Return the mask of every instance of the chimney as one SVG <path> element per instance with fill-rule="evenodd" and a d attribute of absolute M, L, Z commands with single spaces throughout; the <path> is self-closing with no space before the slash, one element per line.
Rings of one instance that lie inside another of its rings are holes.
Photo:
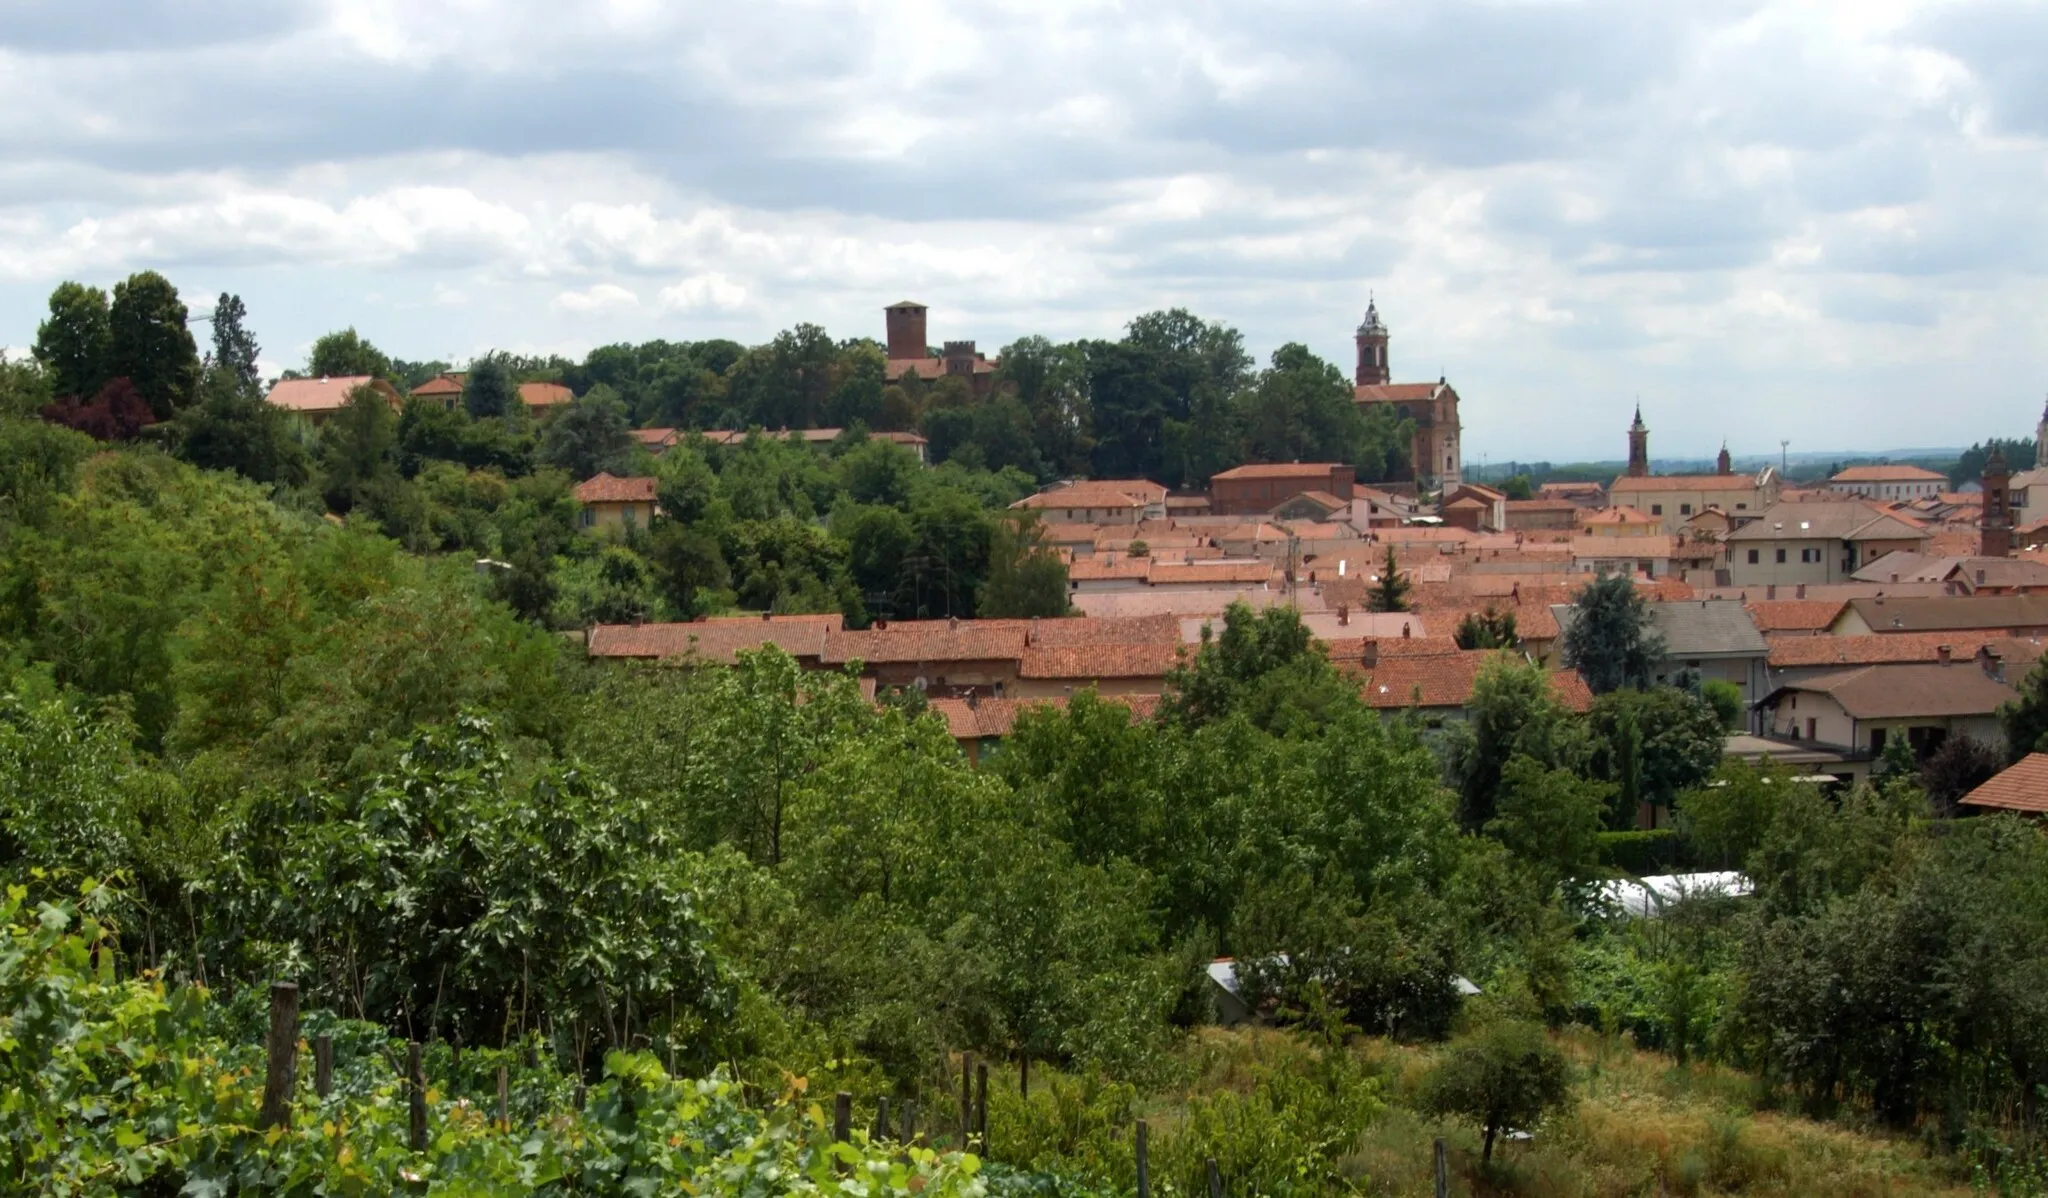
<path fill-rule="evenodd" d="M 1937 647 L 1937 655 L 1939 664 L 1946 666 L 1952 663 L 1952 646 L 1944 644 Z"/>
<path fill-rule="evenodd" d="M 1798 584 L 1796 589 L 1795 596 L 1797 599 L 1804 600 L 1807 596 L 1807 588 L 1806 584 Z"/>
<path fill-rule="evenodd" d="M 1027 644 L 1033 646 L 1039 645 L 1040 637 L 1040 617 L 1033 616 L 1027 634 Z"/>
<path fill-rule="evenodd" d="M 760 615 L 764 623 L 770 622 L 772 617 L 772 613 L 768 611 L 765 611 Z"/>
<path fill-rule="evenodd" d="M 1775 584 L 1767 584 L 1766 601 L 1774 601 L 1776 598 L 1776 588 Z"/>
<path fill-rule="evenodd" d="M 1349 612 L 1348 603 L 1339 603 L 1337 611 L 1338 625 L 1341 627 L 1348 627 L 1349 623 Z"/>
<path fill-rule="evenodd" d="M 1509 597 L 1514 604 L 1519 605 L 1521 601 L 1521 593 L 1518 581 L 1512 584 Z"/>
<path fill-rule="evenodd" d="M 1412 635 L 1412 627 L 1410 623 L 1404 621 L 1402 632 L 1402 639 L 1410 639 Z"/>
<path fill-rule="evenodd" d="M 966 706 L 971 711 L 978 710 L 978 695 L 972 688 L 969 688 L 965 697 Z"/>
<path fill-rule="evenodd" d="M 948 632 L 957 632 L 959 625 L 959 618 L 956 616 L 948 616 Z"/>
<path fill-rule="evenodd" d="M 1986 676 L 1993 680 L 2001 683 L 2005 681 L 2001 654 L 1987 646 L 1981 646 L 1977 654 L 1977 659 Z"/>

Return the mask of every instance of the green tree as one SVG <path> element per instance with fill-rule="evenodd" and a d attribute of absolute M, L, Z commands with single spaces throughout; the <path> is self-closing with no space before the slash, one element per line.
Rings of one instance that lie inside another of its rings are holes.
<path fill-rule="evenodd" d="M 188 313 L 174 286 L 159 273 L 145 270 L 115 285 L 109 312 L 106 370 L 110 377 L 127 377 L 159 420 L 168 420 L 193 403 L 202 371 L 196 345 L 187 325 Z"/>
<path fill-rule="evenodd" d="M 1936 813 L 1944 817 L 1951 817 L 1959 813 L 1958 804 L 1962 798 L 1997 774 L 2004 764 L 2001 754 L 1994 747 L 1965 734 L 1959 734 L 1949 738 L 1919 766 L 1919 783 Z"/>
<path fill-rule="evenodd" d="M 587 479 L 602 471 L 621 476 L 629 473 L 637 448 L 623 407 L 608 387 L 602 394 L 594 392 L 553 413 L 541 435 L 537 457 L 541 464 L 559 469 L 578 479 Z"/>
<path fill-rule="evenodd" d="M 1550 769 L 1529 756 L 1516 754 L 1503 767 L 1495 816 L 1486 824 L 1486 831 L 1501 841 L 1538 878 L 1540 889 L 1546 895 L 1572 882 L 1590 877 L 1598 863 L 1600 830 L 1615 789 L 1611 785 L 1587 780 L 1567 769 Z"/>
<path fill-rule="evenodd" d="M 1057 617 L 1066 615 L 1069 609 L 1067 565 L 1045 544 L 1043 531 L 1031 515 L 1022 519 L 997 520 L 991 535 L 988 578 L 979 592 L 977 614 L 985 618 Z"/>
<path fill-rule="evenodd" d="M 351 391 L 340 410 L 322 426 L 319 441 L 322 492 L 331 510 L 343 514 L 373 500 L 379 492 L 403 485 L 395 463 L 398 423 L 385 396 L 366 384 Z"/>
<path fill-rule="evenodd" d="M 110 376 L 111 327 L 108 299 L 104 291 L 74 282 L 61 283 L 49 298 L 49 317 L 39 325 L 32 354 L 48 373 L 50 394 L 54 397 L 88 397 L 97 393 Z"/>
<path fill-rule="evenodd" d="M 1647 690 L 1656 667 L 1664 655 L 1664 643 L 1652 625 L 1649 607 L 1628 577 L 1622 575 L 1603 575 L 1581 588 L 1562 636 L 1562 660 L 1567 667 L 1577 669 L 1596 696 L 1628 686 Z"/>
<path fill-rule="evenodd" d="M 260 393 L 261 383 L 258 365 L 260 348 L 253 334 L 246 327 L 246 306 L 237 294 L 222 293 L 217 299 L 212 320 L 212 350 L 204 365 L 205 377 L 210 381 L 217 376 L 222 380 L 221 386 L 244 395 L 255 396 Z"/>
<path fill-rule="evenodd" d="M 717 598 L 730 584 L 730 576 L 716 537 L 702 529 L 664 519 L 654 530 L 648 552 L 655 571 L 656 584 L 676 618 L 687 620 L 697 618 L 714 611 Z"/>
<path fill-rule="evenodd" d="M 1379 573 L 1368 593 L 1368 606 L 1372 612 L 1388 613 L 1408 611 L 1408 597 L 1413 585 L 1400 571 L 1393 546 L 1389 545 Z"/>
<path fill-rule="evenodd" d="M 0 351 L 0 418 L 18 418 L 33 417 L 53 401 L 51 373 L 33 356 L 14 358 Z"/>
<path fill-rule="evenodd" d="M 1495 817 L 1503 772 L 1509 760 L 1519 753 L 1550 769 L 1583 770 L 1589 750 L 1585 729 L 1555 695 L 1549 670 L 1508 653 L 1496 653 L 1482 666 L 1466 707 L 1467 721 L 1451 730 L 1446 749 L 1448 769 L 1460 792 L 1460 817 L 1468 828 L 1480 829 Z"/>
<path fill-rule="evenodd" d="M 1318 358 L 1305 346 L 1290 342 L 1273 353 L 1270 367 L 1261 373 L 1256 383 L 1238 396 L 1239 418 L 1244 429 L 1245 451 L 1253 461 L 1337 461 L 1356 465 L 1365 430 L 1347 378 L 1337 367 Z"/>
<path fill-rule="evenodd" d="M 1592 776 L 1618 785 L 1620 806 L 1613 814 L 1616 828 L 1632 827 L 1637 815 L 1637 801 L 1669 809 L 1680 794 L 1704 784 L 1723 758 L 1724 730 L 1718 713 L 1703 699 L 1675 687 L 1663 686 L 1641 691 L 1618 690 L 1597 697 L 1588 720 L 1595 747 L 1590 765 Z"/>
<path fill-rule="evenodd" d="M 1205 624 L 1199 651 L 1169 672 L 1161 717 L 1194 729 L 1237 713 L 1259 728 L 1277 732 L 1317 726 L 1345 701 L 1356 701 L 1294 609 L 1278 605 L 1256 612 L 1239 600 L 1226 609 L 1222 634 L 1215 636 Z"/>
<path fill-rule="evenodd" d="M 1469 1119 L 1480 1127 L 1483 1139 L 1482 1161 L 1489 1163 L 1496 1138 L 1507 1129 L 1534 1129 L 1546 1116 L 1568 1104 L 1570 1096 L 1570 1065 L 1539 1024 L 1498 1018 L 1452 1044 L 1424 1081 L 1424 1105 L 1437 1113 Z"/>
<path fill-rule="evenodd" d="M 180 458 L 204 469 L 232 470 L 255 482 L 293 487 L 304 485 L 311 475 L 310 456 L 291 415 L 260 397 L 241 390 L 232 375 L 223 371 L 209 376 L 201 402 L 178 417 L 177 453 Z"/>
<path fill-rule="evenodd" d="M 2004 732 L 2009 759 L 2016 762 L 2031 752 L 2048 750 L 2048 659 L 2044 659 L 2029 670 L 2017 688 L 2018 697 L 1999 706 L 1997 714 Z"/>
<path fill-rule="evenodd" d="M 316 378 L 333 378 L 368 376 L 393 380 L 396 374 L 390 358 L 351 327 L 320 336 L 310 350 L 306 375 Z"/>
<path fill-rule="evenodd" d="M 499 418 L 517 414 L 522 409 L 516 387 L 506 355 L 493 351 L 472 359 L 463 388 L 463 407 L 473 419 Z"/>
<path fill-rule="evenodd" d="M 1743 730 L 1747 709 L 1740 687 L 1733 683 L 1722 679 L 1707 679 L 1701 685 L 1701 696 L 1715 711 L 1721 720 L 1724 730 L 1739 731 Z"/>
<path fill-rule="evenodd" d="M 1505 498 L 1511 501 L 1527 501 L 1534 497 L 1534 482 L 1527 473 L 1516 473 L 1504 480 L 1500 488 Z"/>
<path fill-rule="evenodd" d="M 1459 648 L 1467 651 L 1483 649 L 1513 649 L 1519 642 L 1515 614 L 1512 610 L 1499 611 L 1490 602 L 1482 612 L 1467 612 L 1461 619 L 1453 634 Z"/>

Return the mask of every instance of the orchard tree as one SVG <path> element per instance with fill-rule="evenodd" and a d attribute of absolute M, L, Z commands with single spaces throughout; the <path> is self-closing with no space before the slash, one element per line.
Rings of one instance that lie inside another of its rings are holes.
<path fill-rule="evenodd" d="M 107 294 L 103 290 L 68 281 L 58 286 L 49 298 L 49 317 L 38 328 L 32 354 L 48 374 L 48 389 L 52 399 L 95 396 L 108 377 L 110 318 Z"/>
<path fill-rule="evenodd" d="M 1483 1136 L 1482 1160 L 1489 1163 L 1496 1138 L 1505 1131 L 1531 1129 L 1550 1113 L 1566 1105 L 1570 1097 L 1570 1065 L 1539 1024 L 1505 1019 L 1493 1022 L 1454 1043 L 1424 1081 L 1426 1107 L 1440 1114 L 1467 1118 L 1479 1125 Z"/>
<path fill-rule="evenodd" d="M 1664 643 L 1652 626 L 1648 606 L 1628 576 L 1604 574 L 1586 585 L 1575 599 L 1574 614 L 1562 636 L 1562 656 L 1565 666 L 1577 669 L 1595 694 L 1605 694 L 1626 686 L 1648 689 L 1656 665 L 1664 657 Z"/>
<path fill-rule="evenodd" d="M 128 378 L 150 407 L 157 420 L 169 420 L 196 400 L 201 369 L 197 348 L 187 324 L 188 312 L 176 289 L 163 275 L 145 270 L 116 285 L 109 313 L 107 376 Z"/>

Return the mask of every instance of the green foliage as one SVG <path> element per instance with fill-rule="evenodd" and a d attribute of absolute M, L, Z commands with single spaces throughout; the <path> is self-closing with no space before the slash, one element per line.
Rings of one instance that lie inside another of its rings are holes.
<path fill-rule="evenodd" d="M 326 334 L 316 340 L 310 350 L 306 375 L 313 378 L 335 378 L 364 376 L 394 380 L 398 377 L 390 358 L 351 327 Z"/>
<path fill-rule="evenodd" d="M 259 395 L 261 384 L 258 365 L 260 349 L 255 337 L 246 327 L 247 307 L 237 294 L 222 293 L 217 299 L 212 319 L 212 350 L 204 364 L 206 379 L 220 379 L 220 389 L 252 397 Z"/>
<path fill-rule="evenodd" d="M 1708 679 L 1701 683 L 1701 697 L 1712 707 L 1719 718 L 1723 729 L 1729 731 L 1742 731 L 1746 724 L 1747 709 L 1740 688 L 1734 683 L 1718 679 Z"/>
<path fill-rule="evenodd" d="M 1223 633 L 1213 637 L 1205 624 L 1201 646 L 1192 660 L 1175 667 L 1168 677 L 1162 716 L 1194 727 L 1240 713 L 1260 728 L 1281 732 L 1320 721 L 1341 701 L 1354 701 L 1294 609 L 1274 605 L 1256 613 L 1246 604 L 1234 601 L 1225 613 Z"/>
<path fill-rule="evenodd" d="M 1652 627 L 1647 604 L 1626 575 L 1604 575 L 1587 584 L 1575 599 L 1573 616 L 1566 624 L 1560 641 L 1563 664 L 1578 670 L 1596 695 L 1627 687 L 1648 690 L 1656 665 L 1663 656 L 1663 642 Z"/>
<path fill-rule="evenodd" d="M 1408 610 L 1408 596 L 1413 584 L 1400 573 L 1393 546 L 1389 545 L 1379 572 L 1372 587 L 1368 593 L 1368 605 L 1371 611 L 1383 613 L 1399 612 Z"/>
<path fill-rule="evenodd" d="M 2029 752 L 2040 751 L 2048 744 L 2048 664 L 2037 662 L 2028 672 L 2018 687 L 2018 698 L 2001 705 L 1997 712 L 2011 759 L 2017 761 Z"/>
<path fill-rule="evenodd" d="M 1670 828 L 1600 832 L 1597 839 L 1600 864 L 1637 877 L 1650 876 L 1674 872 L 1689 864 L 1688 843 L 1678 830 Z"/>
<path fill-rule="evenodd" d="M 470 363 L 463 389 L 463 408 L 474 419 L 501 418 L 519 414 L 523 409 L 508 359 L 503 353 L 491 352 L 479 356 Z"/>
<path fill-rule="evenodd" d="M 1513 649 L 1519 644 L 1515 614 L 1512 610 L 1499 612 L 1491 603 L 1481 612 L 1469 612 L 1462 617 L 1454 632 L 1454 639 L 1461 650 L 1497 649 Z"/>
<path fill-rule="evenodd" d="M 179 417 L 176 451 L 180 458 L 201 468 L 236 472 L 252 481 L 286 487 L 301 487 L 311 478 L 311 460 L 304 439 L 290 414 L 240 385 L 236 375 L 224 369 L 210 372 L 202 388 L 202 400 Z"/>
<path fill-rule="evenodd" d="M 630 474 L 637 449 L 623 407 L 608 388 L 603 393 L 593 392 L 552 415 L 540 437 L 537 460 L 543 465 L 562 470 L 577 479 L 586 479 L 602 471 L 621 476 Z"/>
<path fill-rule="evenodd" d="M 1437 1112 L 1469 1119 L 1480 1127 L 1484 1141 L 1484 1159 L 1490 1161 L 1495 1138 L 1506 1130 L 1534 1128 L 1546 1117 L 1566 1104 L 1570 1095 L 1570 1066 L 1539 1025 L 1500 1018 L 1453 1043 L 1427 1079 L 1425 1105 Z"/>
<path fill-rule="evenodd" d="M 1589 766 L 1594 776 L 1615 784 L 1617 802 L 1609 821 L 1617 830 L 1635 825 L 1640 803 L 1670 809 L 1679 794 L 1703 784 L 1722 760 L 1723 726 L 1717 713 L 1704 699 L 1674 687 L 1657 687 L 1647 690 L 1620 690 L 1601 695 L 1595 702 L 1588 723 L 1596 745 Z"/>
<path fill-rule="evenodd" d="M 1466 721 L 1453 729 L 1446 748 L 1447 770 L 1460 791 L 1460 817 L 1467 827 L 1477 830 L 1494 818 L 1506 765 L 1518 753 L 1549 769 L 1582 770 L 1590 749 L 1586 732 L 1559 701 L 1551 685 L 1549 672 L 1538 665 L 1502 652 L 1487 661 L 1475 681 Z"/>
<path fill-rule="evenodd" d="M 108 377 L 126 377 L 145 400 L 158 420 L 169 420 L 194 401 L 202 370 L 195 343 L 187 326 L 187 309 L 174 286 L 160 274 L 145 270 L 115 285 L 109 310 L 105 372 Z"/>
<path fill-rule="evenodd" d="M 1531 476 L 1525 472 L 1512 474 L 1501 482 L 1500 489 L 1508 501 L 1524 501 L 1532 499 L 1535 493 L 1535 487 Z"/>
<path fill-rule="evenodd" d="M 1043 532 L 1032 519 L 998 521 L 991 535 L 988 578 L 978 597 L 978 614 L 985 618 L 1059 617 L 1069 613 L 1067 564 L 1044 542 Z"/>
<path fill-rule="evenodd" d="M 1573 881 L 1588 878 L 1599 856 L 1599 832 L 1611 799 L 1612 787 L 1580 778 L 1570 770 L 1550 768 L 1527 755 L 1512 755 L 1503 768 L 1494 817 L 1486 824 L 1486 831 L 1500 840 L 1539 881 L 1539 889 L 1546 894 Z"/>
<path fill-rule="evenodd" d="M 49 301 L 49 318 L 39 325 L 33 349 L 34 357 L 48 374 L 48 389 L 53 398 L 91 396 L 109 379 L 110 315 L 106 292 L 74 282 L 64 282 L 53 291 Z"/>

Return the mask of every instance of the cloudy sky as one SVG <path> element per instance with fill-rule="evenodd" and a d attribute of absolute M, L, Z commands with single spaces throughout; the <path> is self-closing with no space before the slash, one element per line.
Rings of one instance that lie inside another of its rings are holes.
<path fill-rule="evenodd" d="M 27 345 L 52 285 L 160 268 L 195 302 L 227 289 L 244 296 L 271 369 L 300 363 L 313 337 L 350 323 L 397 357 L 458 359 L 490 347 L 577 354 L 605 341 L 723 336 L 756 342 L 799 320 L 880 337 L 882 306 L 905 297 L 931 304 L 933 339 L 1111 336 L 1136 312 L 1179 304 L 1241 328 L 1260 359 L 1291 339 L 1345 364 L 1369 292 L 1391 325 L 1396 380 L 1449 376 L 1463 394 L 1468 458 L 1617 456 L 1638 394 L 1659 455 L 1737 453 L 1943 445 L 2031 432 L 2048 391 L 2048 5 L 2013 0 L 1770 2 L 956 0 L 950 3 L 825 0 L 8 0 L 0 6 L 0 345 Z"/>

